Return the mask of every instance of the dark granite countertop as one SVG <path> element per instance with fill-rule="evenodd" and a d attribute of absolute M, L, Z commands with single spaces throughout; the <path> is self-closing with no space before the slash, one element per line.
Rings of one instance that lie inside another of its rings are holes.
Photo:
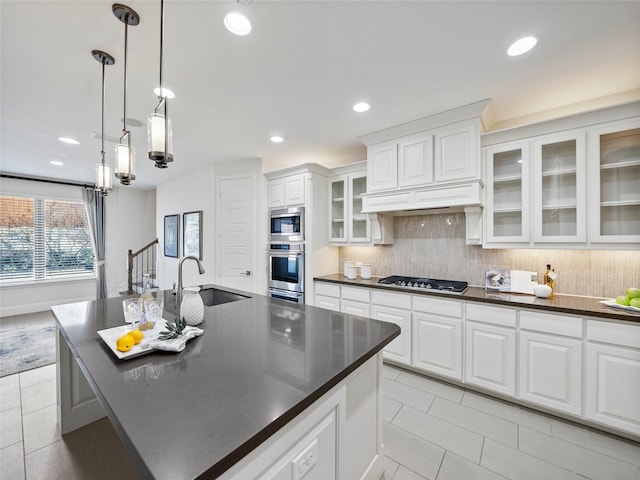
<path fill-rule="evenodd" d="M 204 475 L 208 478 L 216 477 L 235 464 L 379 351 L 401 332 L 396 325 L 246 293 L 252 298 L 205 308 L 204 334 L 190 341 L 182 353 L 167 353 L 158 351 L 126 360 L 118 360 L 95 332 L 124 324 L 121 298 L 76 303 L 53 307 L 60 330 L 143 478 L 172 479 L 189 479 Z M 175 295 L 163 291 L 167 306 L 174 305 Z M 287 363 L 284 359 L 295 355 L 296 361 Z M 172 319 L 171 311 L 165 311 L 164 318 Z"/>
<path fill-rule="evenodd" d="M 343 274 L 337 273 L 323 276 L 315 277 L 314 280 L 347 285 L 364 286 L 396 291 L 404 293 L 429 295 L 441 298 L 458 298 L 464 300 L 474 301 L 518 308 L 527 308 L 545 311 L 552 313 L 565 313 L 590 317 L 605 320 L 621 322 L 634 322 L 640 325 L 640 313 L 606 306 L 600 302 L 602 298 L 555 294 L 549 299 L 538 298 L 532 295 L 499 293 L 487 291 L 483 288 L 470 286 L 462 294 L 442 293 L 432 291 L 406 288 L 377 284 L 379 277 L 375 277 L 365 280 L 358 278 L 354 280 L 347 279 Z"/>

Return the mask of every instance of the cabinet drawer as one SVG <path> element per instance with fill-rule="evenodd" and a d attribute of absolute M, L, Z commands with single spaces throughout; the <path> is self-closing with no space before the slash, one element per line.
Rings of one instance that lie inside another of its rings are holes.
<path fill-rule="evenodd" d="M 340 311 L 340 299 L 332 296 L 328 296 L 316 294 L 316 299 L 315 306 L 317 307 L 335 311 Z"/>
<path fill-rule="evenodd" d="M 327 296 L 340 297 L 340 285 L 331 283 L 319 282 L 315 283 L 316 294 L 323 295 Z"/>
<path fill-rule="evenodd" d="M 549 333 L 578 338 L 582 338 L 582 319 L 577 317 L 542 313 L 532 311 L 522 310 L 520 313 L 520 328 L 522 329 Z"/>
<path fill-rule="evenodd" d="M 466 319 L 486 323 L 509 327 L 516 327 L 516 310 L 508 308 L 498 307 L 483 304 L 471 303 L 466 303 Z"/>
<path fill-rule="evenodd" d="M 629 325 L 610 322 L 605 322 L 593 320 L 587 320 L 587 339 L 591 341 L 595 341 L 633 348 L 640 349 L 640 324 L 636 325 Z"/>
<path fill-rule="evenodd" d="M 413 310 L 421 312 L 431 313 L 453 317 L 462 318 L 462 300 L 455 300 L 435 298 L 430 296 L 417 296 L 413 296 Z"/>
<path fill-rule="evenodd" d="M 393 293 L 374 289 L 372 292 L 372 303 L 376 305 L 380 305 L 400 308 L 410 310 L 411 308 L 411 296 L 406 294 Z"/>
<path fill-rule="evenodd" d="M 344 298 L 341 302 L 341 307 L 340 312 L 344 313 L 366 317 L 370 317 L 370 308 L 369 303 L 360 302 L 351 300 L 344 300 Z"/>
<path fill-rule="evenodd" d="M 364 302 L 368 303 L 370 300 L 370 289 L 366 288 L 342 286 L 341 291 L 342 292 L 341 297 L 343 299 L 354 300 L 360 302 Z"/>

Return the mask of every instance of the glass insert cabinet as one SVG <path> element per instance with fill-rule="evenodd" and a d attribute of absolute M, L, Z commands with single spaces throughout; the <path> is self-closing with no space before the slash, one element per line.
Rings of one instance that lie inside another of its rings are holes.
<path fill-rule="evenodd" d="M 637 244 L 640 240 L 640 117 L 627 120 L 604 123 L 600 125 L 488 146 L 484 148 L 486 183 L 485 224 L 486 228 L 485 245 L 552 244 Z"/>
<path fill-rule="evenodd" d="M 330 195 L 330 243 L 365 243 L 371 241 L 370 222 L 367 214 L 362 212 L 362 194 L 366 193 L 367 185 L 366 171 L 332 178 L 329 182 Z"/>

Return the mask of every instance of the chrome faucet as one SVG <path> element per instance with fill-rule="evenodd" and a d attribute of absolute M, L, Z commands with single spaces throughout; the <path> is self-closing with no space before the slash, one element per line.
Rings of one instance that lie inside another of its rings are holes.
<path fill-rule="evenodd" d="M 197 262 L 199 271 L 199 274 L 204 274 L 205 270 L 200 260 L 195 256 L 187 256 L 180 259 L 179 263 L 178 272 L 178 283 L 176 291 L 176 315 L 180 316 L 180 309 L 183 292 L 182 271 L 182 266 L 185 260 L 191 259 Z"/>

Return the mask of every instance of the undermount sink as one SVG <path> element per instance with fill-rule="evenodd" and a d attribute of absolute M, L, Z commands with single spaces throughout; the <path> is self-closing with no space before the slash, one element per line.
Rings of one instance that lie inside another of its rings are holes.
<path fill-rule="evenodd" d="M 205 306 L 213 306 L 220 305 L 226 303 L 242 300 L 248 299 L 252 297 L 250 297 L 226 291 L 215 288 L 206 288 L 200 290 L 199 293 L 202 299 Z"/>

